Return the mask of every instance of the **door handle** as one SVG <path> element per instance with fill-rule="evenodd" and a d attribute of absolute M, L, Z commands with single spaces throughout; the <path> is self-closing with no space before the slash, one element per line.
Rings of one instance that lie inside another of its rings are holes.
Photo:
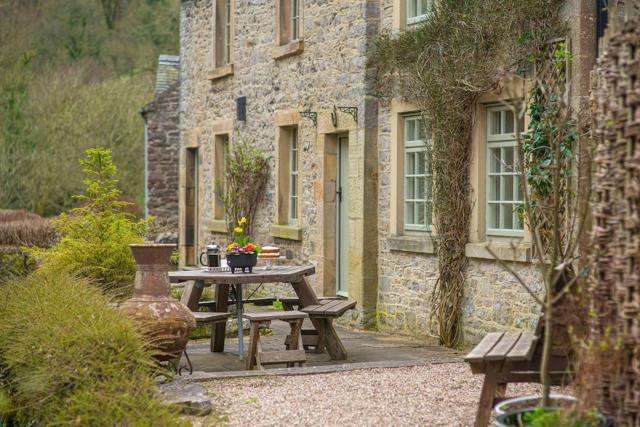
<path fill-rule="evenodd" d="M 336 193 L 338 196 L 338 201 L 341 202 L 342 202 L 342 187 L 338 187 L 340 188 L 336 191 Z"/>

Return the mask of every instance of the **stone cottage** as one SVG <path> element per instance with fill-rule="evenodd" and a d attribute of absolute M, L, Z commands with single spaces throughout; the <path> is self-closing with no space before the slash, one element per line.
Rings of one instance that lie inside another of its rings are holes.
<path fill-rule="evenodd" d="M 153 216 L 161 228 L 161 232 L 158 238 L 164 241 L 177 241 L 178 227 L 178 193 L 179 180 L 178 170 L 180 149 L 179 130 L 180 74 L 180 57 L 172 55 L 160 55 L 158 64 L 153 101 L 141 108 L 140 113 L 144 121 L 145 137 L 145 180 L 145 216 Z"/>
<path fill-rule="evenodd" d="M 180 172 L 180 247 L 183 266 L 196 265 L 198 252 L 211 240 L 226 242 L 224 211 L 214 193 L 214 183 L 224 175 L 225 151 L 239 133 L 254 140 L 272 156 L 271 177 L 263 203 L 255 220 L 254 241 L 277 245 L 297 262 L 315 264 L 316 272 L 311 281 L 319 295 L 345 295 L 359 302 L 351 320 L 362 326 L 421 336 L 429 330 L 430 296 L 437 279 L 437 249 L 432 238 L 429 172 L 423 165 L 427 140 L 416 108 L 396 100 L 385 104 L 372 96 L 367 61 L 372 42 L 381 31 L 401 31 L 430 18 L 432 0 L 281 0 L 259 1 L 229 0 L 183 0 L 181 13 Z M 472 175 L 474 211 L 466 254 L 469 261 L 466 271 L 465 330 L 467 341 L 474 342 L 488 330 L 532 327 L 538 311 L 531 299 L 486 251 L 488 243 L 531 283 L 540 282 L 531 260 L 530 236 L 512 211 L 521 201 L 514 189 L 514 175 L 493 167 L 489 156 L 514 157 L 513 128 L 524 125 L 503 104 L 518 101 L 506 90 L 500 93 L 488 93 L 478 101 L 474 131 Z M 571 24 L 571 45 L 575 59 L 571 69 L 574 105 L 584 105 L 588 101 L 589 73 L 596 58 L 598 13 L 594 2 L 567 0 L 565 10 Z M 486 187 L 490 179 L 503 190 L 489 198 Z"/>

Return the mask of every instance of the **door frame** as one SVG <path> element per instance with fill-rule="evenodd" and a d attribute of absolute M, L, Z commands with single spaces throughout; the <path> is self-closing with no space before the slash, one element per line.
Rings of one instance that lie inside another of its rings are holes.
<path fill-rule="evenodd" d="M 335 226 L 336 254 L 336 275 L 335 294 L 341 296 L 348 297 L 349 271 L 349 241 L 348 237 L 349 191 L 349 134 L 337 134 L 336 189 L 336 222 Z M 342 146 L 346 143 L 346 147 Z M 344 157 L 346 153 L 346 160 Z"/>

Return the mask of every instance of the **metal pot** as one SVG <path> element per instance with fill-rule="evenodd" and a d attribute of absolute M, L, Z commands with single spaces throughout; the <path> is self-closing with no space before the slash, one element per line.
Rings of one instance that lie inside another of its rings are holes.
<path fill-rule="evenodd" d="M 137 262 L 134 292 L 133 297 L 121 304 L 121 310 L 140 325 L 143 332 L 160 352 L 156 357 L 157 360 L 175 360 L 179 359 L 187 344 L 190 332 L 196 325 L 195 319 L 189 308 L 170 295 L 170 284 L 168 275 L 170 256 L 176 246 L 175 244 L 135 244 L 129 245 Z"/>
<path fill-rule="evenodd" d="M 539 408 L 542 398 L 541 396 L 533 395 L 504 400 L 494 407 L 494 414 L 496 418 L 496 427 L 517 427 L 523 424 L 519 421 L 524 414 L 534 411 Z M 578 401 L 575 397 L 566 395 L 556 394 L 550 394 L 550 406 L 544 408 L 548 411 L 553 411 L 561 409 L 570 409 L 575 406 Z M 603 416 L 599 414 L 600 420 L 599 427 L 609 427 L 613 425 Z"/>

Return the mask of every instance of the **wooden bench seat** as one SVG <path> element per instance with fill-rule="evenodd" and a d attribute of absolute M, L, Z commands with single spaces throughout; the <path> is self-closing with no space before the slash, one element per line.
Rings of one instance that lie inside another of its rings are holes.
<path fill-rule="evenodd" d="M 294 306 L 300 309 L 304 308 L 300 303 L 299 299 L 296 297 L 284 297 L 279 299 L 279 301 L 282 302 L 284 310 L 288 311 L 290 310 L 294 310 Z M 319 297 L 318 299 L 320 304 L 325 304 L 332 300 L 345 300 L 345 298 L 338 296 L 330 296 L 328 297 Z"/>
<path fill-rule="evenodd" d="M 256 368 L 262 370 L 265 365 L 280 364 L 286 364 L 287 367 L 293 367 L 296 363 L 301 367 L 306 361 L 306 356 L 303 347 L 301 329 L 304 319 L 308 318 L 308 314 L 298 311 L 268 311 L 270 312 L 252 313 L 245 313 L 244 318 L 248 319 L 251 325 L 249 350 L 246 360 L 246 368 L 249 370 Z M 283 351 L 263 351 L 261 346 L 259 328 L 269 326 L 272 320 L 281 320 L 289 323 L 291 330 L 291 344 Z"/>
<path fill-rule="evenodd" d="M 542 355 L 542 340 L 539 333 L 523 332 L 509 332 L 505 333 L 489 333 L 482 340 L 464 359 L 470 366 L 473 373 L 485 375 L 474 427 L 486 427 L 489 422 L 492 408 L 501 399 L 505 398 L 507 383 L 522 382 L 540 382 L 540 366 Z M 553 384 L 559 385 L 567 374 L 568 364 L 568 354 L 561 352 L 557 352 L 552 355 L 550 376 Z"/>
<path fill-rule="evenodd" d="M 346 311 L 355 308 L 357 301 L 349 301 L 340 297 L 328 297 L 330 298 L 320 299 L 319 304 L 303 307 L 300 311 L 308 314 L 311 319 L 325 319 L 331 322 L 336 318 L 342 316 Z M 324 340 L 324 331 L 321 329 L 312 329 L 308 330 L 302 330 L 302 345 L 304 349 L 316 353 L 323 353 L 325 345 Z M 287 336 L 285 340 L 285 344 L 288 348 L 293 341 L 291 336 Z"/>
<path fill-rule="evenodd" d="M 318 317 L 338 317 L 345 313 L 347 310 L 352 309 L 356 306 L 356 301 L 351 301 L 340 299 L 330 300 L 322 301 L 317 305 L 312 305 L 302 308 L 301 311 L 307 313 L 311 318 Z"/>
<path fill-rule="evenodd" d="M 192 312 L 196 320 L 196 325 L 210 325 L 211 332 L 210 351 L 214 353 L 214 345 L 215 325 L 219 323 L 226 322 L 229 316 L 229 313 L 215 312 Z"/>

